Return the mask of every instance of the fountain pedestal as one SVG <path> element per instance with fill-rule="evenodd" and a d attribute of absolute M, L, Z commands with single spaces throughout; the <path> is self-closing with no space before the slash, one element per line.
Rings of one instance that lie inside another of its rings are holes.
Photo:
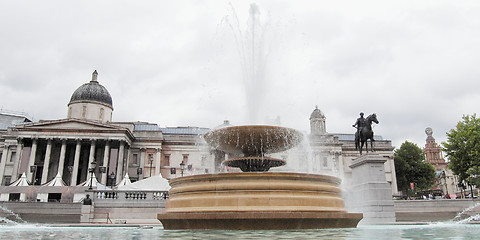
<path fill-rule="evenodd" d="M 236 173 L 208 174 L 176 178 L 170 181 L 171 186 L 165 212 L 158 214 L 158 218 L 162 223 L 165 229 L 220 229 L 243 230 L 268 229 L 306 229 L 329 228 L 354 228 L 362 217 L 362 213 L 348 213 L 345 209 L 339 186 L 341 180 L 333 176 L 297 173 L 263 172 L 243 172 Z"/>
<path fill-rule="evenodd" d="M 388 160 L 377 154 L 366 154 L 354 160 L 350 166 L 352 169 L 352 185 L 348 195 L 349 210 L 363 213 L 363 219 L 359 224 L 379 224 L 392 223 L 396 222 L 394 204 L 392 197 L 392 191 L 390 186 L 385 177 L 384 163 Z"/>

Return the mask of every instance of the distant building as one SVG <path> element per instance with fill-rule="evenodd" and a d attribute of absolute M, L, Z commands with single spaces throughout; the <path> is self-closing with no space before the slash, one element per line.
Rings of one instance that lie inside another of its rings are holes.
<path fill-rule="evenodd" d="M 82 85 L 74 91 L 68 104 L 67 118 L 55 120 L 41 120 L 35 123 L 25 117 L 5 115 L 0 123 L 6 125 L 0 129 L 0 185 L 7 185 L 26 173 L 28 181 L 38 185 L 47 183 L 59 175 L 67 185 L 76 186 L 88 179 L 90 168 L 94 167 L 94 174 L 102 185 L 112 186 L 120 182 L 127 172 L 132 181 L 140 180 L 157 174 L 169 179 L 185 175 L 233 171 L 221 165 L 222 161 L 229 158 L 228 154 L 211 148 L 205 142 L 201 136 L 211 129 L 198 127 L 160 127 L 154 123 L 136 121 L 130 122 L 112 122 L 114 108 L 112 98 L 106 88 L 97 81 L 98 74 L 95 70 L 90 81 Z M 287 166 L 302 169 L 308 172 L 334 175 L 343 178 L 345 186 L 350 184 L 351 174 L 350 164 L 359 154 L 355 147 L 353 130 L 351 134 L 331 134 L 326 131 L 326 116 L 316 107 L 310 117 L 311 132 L 307 135 L 308 143 L 291 150 L 290 153 L 279 153 L 279 158 L 289 158 Z M 377 134 L 374 146 L 377 153 L 389 159 L 385 164 L 386 177 L 392 188 L 392 194 L 397 194 L 397 188 L 393 158 L 393 148 L 390 140 L 384 140 Z M 220 127 L 230 126 L 230 122 L 226 121 Z"/>
<path fill-rule="evenodd" d="M 450 169 L 447 168 L 447 163 L 443 157 L 442 151 L 441 147 L 437 144 L 433 135 L 433 130 L 429 127 L 425 129 L 426 136 L 427 135 L 425 147 L 424 147 L 423 151 L 425 155 L 425 161 L 432 164 L 436 171 L 436 179 L 434 188 L 443 190 L 444 194 L 455 195 L 461 191 L 457 186 L 457 178 Z"/>

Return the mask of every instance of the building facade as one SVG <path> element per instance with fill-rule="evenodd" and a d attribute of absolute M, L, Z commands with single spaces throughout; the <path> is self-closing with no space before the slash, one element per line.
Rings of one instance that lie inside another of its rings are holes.
<path fill-rule="evenodd" d="M 9 127 L 0 128 L 0 181 L 0 185 L 7 185 L 19 178 L 22 173 L 27 173 L 27 179 L 37 185 L 46 183 L 59 174 L 67 185 L 75 186 L 87 180 L 92 170 L 100 183 L 109 186 L 117 185 L 127 173 L 132 181 L 139 180 L 159 174 L 168 179 L 185 175 L 235 171 L 222 166 L 220 162 L 229 158 L 228 154 L 223 153 L 209 147 L 201 137 L 211 129 L 196 127 L 172 127 L 160 128 L 156 123 L 140 122 L 112 122 L 113 110 L 113 101 L 106 88 L 97 81 L 98 74 L 96 70 L 92 75 L 92 79 L 75 90 L 68 104 L 67 118 L 55 120 L 43 120 L 36 122 L 11 123 Z M 271 170 L 278 171 L 298 171 L 334 175 L 343 179 L 345 186 L 350 184 L 351 174 L 350 163 L 360 155 L 355 148 L 354 134 L 331 134 L 326 131 L 326 116 L 316 107 L 310 117 L 310 131 L 303 144 L 285 153 L 277 154 L 279 158 L 288 159 L 287 166 Z M 385 164 L 386 177 L 392 189 L 392 194 L 397 194 L 397 189 L 393 157 L 393 148 L 390 140 L 385 140 L 380 136 L 376 136 L 375 151 L 389 160 Z M 220 128 L 231 124 L 227 121 Z"/>

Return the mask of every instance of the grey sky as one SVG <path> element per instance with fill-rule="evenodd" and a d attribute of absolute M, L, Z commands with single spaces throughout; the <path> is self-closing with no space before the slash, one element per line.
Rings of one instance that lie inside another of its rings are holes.
<path fill-rule="evenodd" d="M 249 124 L 244 81 L 234 37 L 228 23 L 233 23 L 235 11 L 242 29 L 247 27 L 250 2 L 240 1 L 0 1 L 0 108 L 31 113 L 36 120 L 66 118 L 67 104 L 75 89 L 91 79 L 91 74 L 95 69 L 99 72 L 98 81 L 109 90 L 114 102 L 113 121 L 148 121 L 164 126 L 188 126 L 215 127 L 228 118 L 234 125 Z M 454 127 L 464 114 L 473 114 L 477 112 L 480 100 L 480 46 L 480 1 L 290 1 L 256 1 L 260 9 L 260 16 L 267 29 L 268 58 L 265 70 L 265 90 L 258 105 L 262 122 L 271 123 L 279 116 L 282 125 L 308 131 L 310 114 L 317 104 L 327 118 L 327 131 L 333 133 L 354 133 L 352 126 L 360 112 L 377 113 L 380 123 L 374 127 L 375 133 L 391 140 L 396 148 L 407 139 L 423 148 L 425 140 L 424 128 L 432 127 L 438 143 L 446 140 L 445 132 Z"/>

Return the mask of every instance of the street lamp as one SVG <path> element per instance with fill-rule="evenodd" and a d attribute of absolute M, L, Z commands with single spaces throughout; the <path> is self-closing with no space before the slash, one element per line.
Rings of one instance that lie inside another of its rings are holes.
<path fill-rule="evenodd" d="M 109 175 L 111 187 L 113 188 L 115 181 L 115 173 L 113 172 L 112 171 L 110 175 Z"/>
<path fill-rule="evenodd" d="M 69 172 L 70 176 L 69 185 L 71 185 L 72 179 L 73 166 L 68 166 L 67 168 Z"/>
<path fill-rule="evenodd" d="M 149 157 L 150 169 L 150 173 L 149 175 L 151 178 L 152 174 L 152 169 L 153 157 L 151 154 Z"/>
<path fill-rule="evenodd" d="M 37 167 L 36 165 L 32 165 L 31 167 L 30 165 L 30 171 L 32 174 L 32 185 L 35 185 L 35 181 L 36 175 Z"/>
<path fill-rule="evenodd" d="M 444 178 L 445 186 L 445 187 L 447 198 L 449 198 L 448 190 L 447 185 L 446 176 L 445 171 L 442 171 L 442 177 Z"/>
<path fill-rule="evenodd" d="M 180 163 L 181 174 L 182 178 L 184 176 L 185 164 L 183 161 Z"/>
<path fill-rule="evenodd" d="M 91 167 L 89 170 L 91 179 L 90 177 L 90 183 L 89 190 L 90 190 L 94 189 L 92 188 L 93 180 L 93 176 L 96 165 L 96 163 L 97 162 L 93 161 L 92 160 Z"/>

